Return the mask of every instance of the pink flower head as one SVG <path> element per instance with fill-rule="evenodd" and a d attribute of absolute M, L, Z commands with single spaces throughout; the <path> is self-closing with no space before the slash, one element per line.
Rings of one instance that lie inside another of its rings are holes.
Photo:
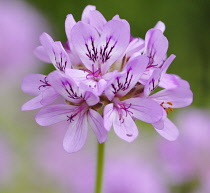
<path fill-rule="evenodd" d="M 128 22 L 117 15 L 108 21 L 104 17 L 94 6 L 87 6 L 83 12 L 81 21 L 76 22 L 71 14 L 67 16 L 65 24 L 65 29 L 68 41 L 64 44 L 58 41 L 54 41 L 48 34 L 44 33 L 40 36 L 41 45 L 35 50 L 35 54 L 41 59 L 50 62 L 55 66 L 56 70 L 48 75 L 30 75 L 23 80 L 22 88 L 24 92 L 38 96 L 23 105 L 23 110 L 29 110 L 44 107 L 36 116 L 36 120 L 40 125 L 45 126 L 62 121 L 69 121 L 69 127 L 64 140 L 64 148 L 69 152 L 74 152 L 79 150 L 84 144 L 86 139 L 88 125 L 92 128 L 96 135 L 100 143 L 104 142 L 107 136 L 107 132 L 113 127 L 115 132 L 119 137 L 128 142 L 135 140 L 138 135 L 138 129 L 135 123 L 136 119 L 152 124 L 160 134 L 170 140 L 176 138 L 177 134 L 175 127 L 166 117 L 166 110 L 170 109 L 170 105 L 174 102 L 173 108 L 186 106 L 190 104 L 192 100 L 192 95 L 188 83 L 175 75 L 169 75 L 165 73 L 167 69 L 176 56 L 172 55 L 167 58 L 168 41 L 164 34 L 165 26 L 162 22 L 158 22 L 155 27 L 151 29 L 147 32 L 145 40 L 133 37 L 130 33 L 130 27 Z M 56 97 L 63 98 L 64 103 L 43 107 L 55 101 Z M 149 95 L 159 86 L 165 89 L 153 95 Z"/>

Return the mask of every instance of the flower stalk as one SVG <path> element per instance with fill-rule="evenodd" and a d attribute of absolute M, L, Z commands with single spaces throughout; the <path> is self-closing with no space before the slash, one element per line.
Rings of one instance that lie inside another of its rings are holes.
<path fill-rule="evenodd" d="M 97 168 L 96 173 L 95 188 L 95 193 L 102 193 L 103 181 L 103 176 L 104 160 L 105 144 L 106 143 L 99 144 L 101 143 L 98 143 L 98 147 L 97 160 Z"/>

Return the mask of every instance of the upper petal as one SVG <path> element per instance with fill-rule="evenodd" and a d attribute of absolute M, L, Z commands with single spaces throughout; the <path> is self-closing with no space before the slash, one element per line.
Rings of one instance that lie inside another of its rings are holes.
<path fill-rule="evenodd" d="M 100 144 L 101 143 L 102 143 L 106 141 L 107 137 L 107 132 L 104 127 L 103 120 L 102 116 L 97 112 L 95 110 L 89 109 L 87 117 L 88 117 L 88 122 L 90 126 L 93 130 Z"/>
<path fill-rule="evenodd" d="M 84 22 L 89 23 L 89 15 L 91 11 L 96 10 L 96 6 L 91 5 L 87 5 L 84 9 L 83 11 L 81 20 Z"/>
<path fill-rule="evenodd" d="M 71 67 L 71 63 L 68 55 L 62 45 L 61 42 L 54 42 L 53 40 L 48 34 L 44 33 L 40 36 L 40 41 L 42 44 L 44 48 L 48 54 L 51 61 L 57 70 L 64 72 L 65 72 L 66 67 L 70 68 Z"/>
<path fill-rule="evenodd" d="M 162 31 L 158 29 L 151 29 L 146 33 L 145 40 L 145 50 L 146 54 L 150 59 L 150 65 L 153 66 L 158 66 L 162 65 L 162 61 L 165 59 L 168 48 L 168 41 L 166 37 L 164 36 Z"/>
<path fill-rule="evenodd" d="M 65 29 L 66 35 L 69 41 L 71 38 L 71 31 L 73 27 L 76 23 L 76 20 L 75 22 L 74 18 L 72 14 L 68 14 L 66 17 L 65 24 Z"/>
<path fill-rule="evenodd" d="M 114 20 L 110 20 L 105 25 L 101 34 L 100 43 L 100 60 L 105 64 L 101 67 L 102 69 L 102 73 L 105 73 L 114 62 L 122 56 L 128 45 L 130 40 L 130 26 L 126 23 L 122 21 Z"/>
<path fill-rule="evenodd" d="M 102 31 L 104 26 L 107 22 L 103 15 L 98 11 L 96 10 L 92 10 L 94 11 L 90 11 L 89 14 L 89 24 L 96 28 L 96 29 L 100 34 L 101 32 Z"/>

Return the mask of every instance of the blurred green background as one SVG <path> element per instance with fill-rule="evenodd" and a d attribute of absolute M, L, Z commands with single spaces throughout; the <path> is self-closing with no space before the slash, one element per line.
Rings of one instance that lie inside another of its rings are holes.
<path fill-rule="evenodd" d="M 167 72 L 176 74 L 189 82 L 194 95 L 194 101 L 192 106 L 209 109 L 210 105 L 210 40 L 209 36 L 210 32 L 210 14 L 209 9 L 210 5 L 210 1 L 206 0 L 195 1 L 195 0 L 188 1 L 150 0 L 130 0 L 126 1 L 116 0 L 97 1 L 89 0 L 59 0 L 27 0 L 26 2 L 39 11 L 49 23 L 50 27 L 49 33 L 55 40 L 66 41 L 64 25 L 66 15 L 72 13 L 76 21 L 80 20 L 82 12 L 86 5 L 96 5 L 97 9 L 104 15 L 107 20 L 111 19 L 114 15 L 119 14 L 121 18 L 125 19 L 130 23 L 132 35 L 144 38 L 146 31 L 151 28 L 159 21 L 163 21 L 166 26 L 165 34 L 169 41 L 169 48 L 168 55 L 173 53 L 177 56 Z M 36 146 L 39 139 L 43 140 L 48 135 L 44 135 L 51 129 L 44 129 L 37 125 L 33 119 L 35 112 L 19 112 L 20 106 L 28 100 L 20 98 L 26 95 L 20 92 L 20 81 L 12 87 L 17 94 L 17 97 L 11 99 L 9 104 L 4 104 L 4 108 L 10 106 L 1 117 L 0 121 L 2 130 L 5 134 L 5 141 L 10 141 L 10 146 L 12 147 L 15 159 L 17 159 L 13 165 L 16 169 L 14 180 L 7 186 L 1 190 L 0 187 L 0 192 L 5 193 L 11 193 L 15 192 L 26 193 L 52 193 L 63 192 L 59 187 L 57 188 L 55 179 L 48 179 L 49 176 L 37 168 L 35 156 L 30 152 L 32 147 Z M 139 141 L 145 136 L 147 137 L 151 134 L 144 129 L 145 134 L 132 145 L 128 145 L 122 142 L 122 147 L 126 146 L 127 150 L 132 147 L 136 147 L 136 145 L 143 145 L 139 148 L 143 151 L 145 144 Z M 46 72 L 51 70 L 48 64 L 43 68 L 42 72 Z M 17 113 L 12 116 L 12 106 L 18 108 Z M 176 193 L 187 193 L 188 191 L 182 192 L 176 189 Z M 87 142 L 87 146 L 91 146 L 93 142 Z M 80 154 L 84 153 L 88 148 L 83 149 Z M 62 145 L 62 139 L 56 143 Z"/>

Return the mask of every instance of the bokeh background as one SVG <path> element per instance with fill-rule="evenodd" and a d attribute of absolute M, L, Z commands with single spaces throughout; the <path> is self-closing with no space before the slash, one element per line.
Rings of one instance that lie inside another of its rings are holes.
<path fill-rule="evenodd" d="M 73 154 L 66 153 L 62 147 L 62 140 L 65 133 L 65 124 L 58 124 L 52 127 L 41 127 L 36 124 L 33 118 L 36 112 L 21 112 L 21 105 L 32 97 L 21 92 L 21 80 L 27 73 L 49 73 L 53 68 L 49 64 L 45 64 L 34 57 L 33 51 L 39 44 L 39 35 L 44 31 L 48 33 L 56 40 L 66 41 L 64 26 L 66 15 L 70 13 L 74 15 L 75 20 L 79 21 L 83 10 L 87 4 L 96 5 L 97 9 L 104 15 L 107 20 L 118 14 L 129 22 L 133 36 L 138 36 L 144 38 L 146 31 L 151 28 L 160 20 L 166 24 L 165 34 L 169 41 L 168 55 L 174 53 L 177 57 L 169 68 L 168 73 L 177 74 L 190 83 L 194 96 L 194 101 L 191 106 L 182 110 L 175 110 L 170 116 L 180 130 L 180 138 L 174 142 L 168 142 L 160 137 L 149 125 L 138 122 L 140 134 L 137 140 L 130 144 L 118 139 L 111 131 L 106 145 L 106 156 L 104 193 L 147 193 L 151 192 L 170 193 L 210 193 L 210 187 L 210 108 L 210 37 L 210 14 L 209 10 L 210 4 L 209 0 L 191 1 L 184 1 L 152 0 L 148 1 L 138 0 L 121 1 L 117 0 L 96 1 L 90 0 L 59 0 L 0 0 L 0 85 L 1 89 L 0 94 L 1 98 L 0 103 L 1 110 L 0 117 L 0 192 L 5 193 L 58 193 L 93 193 L 97 146 L 96 139 L 90 131 L 86 145 L 80 152 Z"/>

